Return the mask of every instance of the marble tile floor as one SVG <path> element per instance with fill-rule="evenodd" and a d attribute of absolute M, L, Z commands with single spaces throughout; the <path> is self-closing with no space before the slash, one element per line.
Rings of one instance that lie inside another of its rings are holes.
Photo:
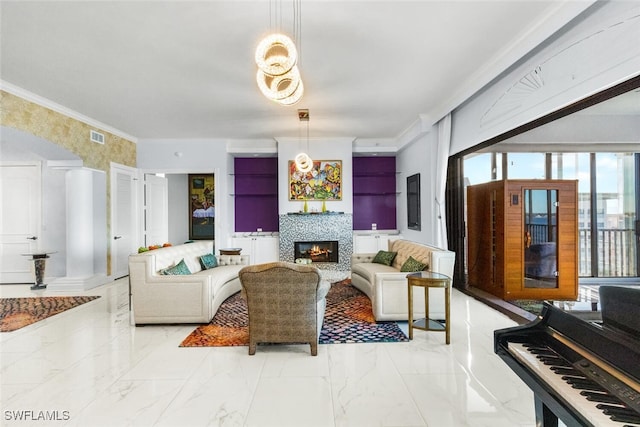
<path fill-rule="evenodd" d="M 415 331 L 413 342 L 400 343 L 320 345 L 318 357 L 310 357 L 308 345 L 259 346 L 255 356 L 248 356 L 247 347 L 179 348 L 179 343 L 196 327 L 192 325 L 130 326 L 128 306 L 119 308 L 110 302 L 112 295 L 122 292 L 129 282 L 125 278 L 81 294 L 104 296 L 99 299 L 16 331 L 0 334 L 0 426 L 296 426 L 364 426 L 423 426 L 436 427 L 487 426 L 496 427 L 535 426 L 532 391 L 493 353 L 493 330 L 517 325 L 506 316 L 455 289 L 452 296 L 451 345 L 445 345 L 443 333 Z M 47 291 L 30 292 L 28 285 L 2 285 L 0 291 L 2 297 L 35 296 Z M 54 421 L 41 421 L 47 416 Z"/>

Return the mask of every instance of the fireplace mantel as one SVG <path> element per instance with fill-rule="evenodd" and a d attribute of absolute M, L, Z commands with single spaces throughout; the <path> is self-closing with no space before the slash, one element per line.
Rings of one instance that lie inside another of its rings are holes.
<path fill-rule="evenodd" d="M 290 212 L 286 214 L 289 215 L 300 215 L 304 216 L 311 215 L 342 215 L 346 214 L 343 212 L 339 212 L 329 211 L 327 212 Z"/>

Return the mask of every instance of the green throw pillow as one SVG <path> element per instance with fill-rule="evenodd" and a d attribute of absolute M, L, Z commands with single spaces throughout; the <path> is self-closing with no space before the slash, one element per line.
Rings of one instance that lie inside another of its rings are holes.
<path fill-rule="evenodd" d="M 373 263 L 377 263 L 382 264 L 389 266 L 391 265 L 394 259 L 397 254 L 397 252 L 393 252 L 385 251 L 380 250 L 375 256 L 372 261 Z"/>
<path fill-rule="evenodd" d="M 215 255 L 211 253 L 210 253 L 200 257 L 200 263 L 203 269 L 205 270 L 217 267 L 218 266 L 217 259 Z"/>
<path fill-rule="evenodd" d="M 165 269 L 163 274 L 166 275 L 190 275 L 191 273 L 187 265 L 184 260 L 183 258 L 178 264 L 172 267 Z"/>
<path fill-rule="evenodd" d="M 416 260 L 412 257 L 410 256 L 401 267 L 401 272 L 416 272 L 424 270 L 427 266 L 427 265 L 420 262 Z"/>

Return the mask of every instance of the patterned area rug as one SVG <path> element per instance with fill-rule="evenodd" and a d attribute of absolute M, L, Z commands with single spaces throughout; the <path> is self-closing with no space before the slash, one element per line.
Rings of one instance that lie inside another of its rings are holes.
<path fill-rule="evenodd" d="M 543 305 L 543 301 L 535 300 L 510 300 L 509 303 L 526 311 L 535 315 L 540 315 L 542 311 Z"/>
<path fill-rule="evenodd" d="M 76 297 L 40 297 L 18 298 L 0 298 L 0 332 L 10 332 L 21 328 L 83 304 L 100 297 L 98 296 L 80 296 Z"/>
<path fill-rule="evenodd" d="M 332 285 L 327 297 L 327 305 L 322 329 L 319 340 L 321 344 L 409 341 L 406 336 L 395 322 L 375 322 L 373 317 L 371 303 L 367 296 L 350 284 L 350 279 Z M 220 307 L 210 324 L 200 326 L 187 337 L 179 346 L 183 347 L 232 346 L 247 346 L 249 340 L 247 323 L 248 317 L 246 305 L 239 292 L 228 298 Z"/>

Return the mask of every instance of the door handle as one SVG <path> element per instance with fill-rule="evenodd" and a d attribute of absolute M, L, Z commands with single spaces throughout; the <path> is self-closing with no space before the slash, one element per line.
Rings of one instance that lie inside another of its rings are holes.
<path fill-rule="evenodd" d="M 31 240 L 35 240 L 34 241 L 38 239 L 38 237 L 36 236 L 30 236 L 32 237 L 27 237 L 27 239 Z"/>
<path fill-rule="evenodd" d="M 114 240 L 117 240 L 122 238 L 122 236 L 114 236 Z"/>

